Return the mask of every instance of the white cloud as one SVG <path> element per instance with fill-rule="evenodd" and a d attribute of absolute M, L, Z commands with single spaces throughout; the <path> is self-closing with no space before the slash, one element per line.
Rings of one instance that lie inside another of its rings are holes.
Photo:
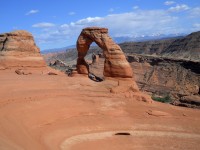
<path fill-rule="evenodd" d="M 76 22 L 71 24 L 76 25 L 81 25 L 90 24 L 94 23 L 94 24 L 98 23 L 98 22 L 103 20 L 105 18 L 99 17 L 87 17 L 87 18 L 79 20 Z"/>
<path fill-rule="evenodd" d="M 176 5 L 175 7 L 171 7 L 167 10 L 170 12 L 178 12 L 185 11 L 191 8 L 185 4 L 180 4 L 182 5 Z"/>
<path fill-rule="evenodd" d="M 69 12 L 68 15 L 72 15 L 70 16 L 77 14 L 74 12 Z"/>
<path fill-rule="evenodd" d="M 154 31 L 162 30 L 162 29 L 167 27 L 171 25 L 172 27 L 176 22 L 177 18 L 170 15 L 165 11 L 161 10 L 143 11 L 140 10 L 136 12 L 123 13 L 119 14 L 111 14 L 104 17 L 89 17 L 79 20 L 75 22 L 72 22 L 68 24 L 64 24 L 59 27 L 70 29 L 71 27 L 81 29 L 88 26 L 97 26 L 108 27 L 112 33 L 112 37 L 114 35 L 125 34 L 129 34 L 130 36 L 135 33 L 142 34 L 150 32 L 154 33 Z"/>
<path fill-rule="evenodd" d="M 31 10 L 25 14 L 28 15 L 35 14 L 39 12 L 39 10 Z"/>
<path fill-rule="evenodd" d="M 56 24 L 45 22 L 41 22 L 43 23 L 39 23 L 32 25 L 32 27 L 37 28 L 45 28 L 54 27 L 55 25 Z"/>
<path fill-rule="evenodd" d="M 181 12 L 185 15 L 178 15 L 174 13 L 169 13 L 169 10 L 147 10 L 137 9 L 137 11 L 128 12 L 124 13 L 113 13 L 105 16 L 99 17 L 100 16 L 92 17 L 88 17 L 72 22 L 67 22 L 60 25 L 46 22 L 39 23 L 32 25 L 32 27 L 41 28 L 39 33 L 34 35 L 39 46 L 45 47 L 62 47 L 75 44 L 78 37 L 82 29 L 86 27 L 94 26 L 105 27 L 109 29 L 109 35 L 112 37 L 117 37 L 124 36 L 135 37 L 143 35 L 169 34 L 180 33 L 188 33 L 200 30 L 200 22 L 197 21 L 198 18 L 192 18 L 195 17 L 200 17 L 200 7 L 190 8 L 188 6 L 183 4 L 184 5 L 176 5 L 175 7 L 171 7 L 170 10 L 172 12 L 178 12 L 186 10 L 189 10 L 185 12 Z"/>
<path fill-rule="evenodd" d="M 64 24 L 59 27 L 63 28 L 68 28 L 70 26 L 68 24 Z"/>
<path fill-rule="evenodd" d="M 167 1 L 163 3 L 165 4 L 163 5 L 167 5 L 167 6 L 177 3 L 174 1 Z"/>
<path fill-rule="evenodd" d="M 139 9 L 139 6 L 133 6 L 133 8 L 134 10 Z"/>
<path fill-rule="evenodd" d="M 105 27 L 109 29 L 109 33 L 111 37 L 126 36 L 130 36 L 147 35 L 151 35 L 157 33 L 164 34 L 168 34 L 176 32 L 183 32 L 180 30 L 182 29 L 177 27 L 177 19 L 179 19 L 170 15 L 170 14 L 163 10 L 145 11 L 138 10 L 137 12 L 133 12 L 118 14 L 113 14 L 102 17 L 89 17 L 82 19 L 78 20 L 75 22 L 68 23 L 64 24 L 58 26 L 58 25 L 50 29 L 42 30 L 42 33 L 36 36 L 37 41 L 41 44 L 42 43 L 56 43 L 56 44 L 60 43 L 64 43 L 64 45 L 70 45 L 75 43 L 78 37 L 78 36 L 83 28 L 91 26 L 96 26 Z M 41 23 L 39 24 L 35 24 L 34 27 L 45 27 L 50 25 L 48 24 Z"/>
<path fill-rule="evenodd" d="M 142 11 L 127 13 L 119 14 L 115 14 L 107 16 L 106 16 L 101 24 L 105 24 L 107 26 L 106 27 L 110 28 L 110 32 L 112 35 L 113 36 L 131 36 L 143 34 L 147 35 L 152 34 L 155 32 L 157 32 L 161 31 L 162 33 L 165 32 L 166 34 L 167 30 L 165 31 L 162 29 L 166 28 L 168 23 L 171 23 L 172 26 L 177 18 L 169 16 L 166 12 L 157 10 L 159 11 Z"/>
<path fill-rule="evenodd" d="M 193 23 L 193 27 L 200 29 L 200 23 L 195 23 L 194 25 Z"/>
<path fill-rule="evenodd" d="M 200 31 L 200 22 L 198 23 L 194 23 L 191 29 L 192 31 L 193 32 Z"/>
<path fill-rule="evenodd" d="M 190 17 L 200 17 L 200 7 L 196 7 L 192 9 L 190 11 Z"/>

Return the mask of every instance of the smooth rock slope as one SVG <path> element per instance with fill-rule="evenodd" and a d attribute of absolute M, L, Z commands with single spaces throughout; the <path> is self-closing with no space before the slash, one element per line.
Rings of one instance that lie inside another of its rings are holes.
<path fill-rule="evenodd" d="M 64 74 L 54 76 L 50 76 L 46 74 L 35 74 L 24 76 L 20 76 L 15 73 L 13 69 L 6 70 L 0 70 L 0 81 L 2 86 L 0 86 L 0 149 L 5 150 L 78 150 L 82 149 L 93 150 L 103 150 L 107 149 L 112 150 L 130 149 L 141 150 L 189 150 L 187 149 L 196 150 L 200 147 L 200 110 L 176 107 L 171 105 L 154 102 L 155 103 L 146 103 L 142 101 L 141 96 L 134 95 L 130 92 L 122 93 L 111 93 L 110 90 L 114 87 L 118 85 L 117 81 L 107 80 L 103 82 L 95 82 L 82 75 L 73 77 L 69 77 Z M 128 133 L 131 135 L 115 135 L 120 133 Z"/>

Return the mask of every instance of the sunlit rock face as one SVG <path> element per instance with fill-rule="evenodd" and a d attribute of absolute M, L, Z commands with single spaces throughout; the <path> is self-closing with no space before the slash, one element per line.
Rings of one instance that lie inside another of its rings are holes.
<path fill-rule="evenodd" d="M 131 67 L 127 61 L 125 56 L 123 52 L 120 47 L 116 44 L 108 34 L 108 29 L 106 28 L 92 27 L 87 28 L 83 29 L 77 41 L 78 58 L 77 61 L 77 69 L 78 73 L 83 74 L 88 74 L 89 72 L 89 67 L 84 58 L 86 55 L 92 42 L 94 42 L 103 50 L 104 58 L 105 56 L 104 69 L 104 73 L 103 73 L 105 77 L 117 77 L 128 78 L 132 78 L 133 74 L 132 68 Z"/>
<path fill-rule="evenodd" d="M 28 66 L 33 66 L 37 67 L 41 66 L 45 66 L 45 63 L 42 57 L 41 58 L 40 50 L 36 45 L 33 37 L 32 34 L 26 31 L 22 30 L 18 30 L 16 31 L 12 31 L 14 32 L 0 34 L 0 65 L 2 66 L 9 67 Z"/>

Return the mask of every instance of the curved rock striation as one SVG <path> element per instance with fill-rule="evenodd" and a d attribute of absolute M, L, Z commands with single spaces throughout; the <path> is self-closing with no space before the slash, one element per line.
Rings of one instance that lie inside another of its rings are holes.
<path fill-rule="evenodd" d="M 41 58 L 40 50 L 35 44 L 33 36 L 29 32 L 22 30 L 18 30 L 8 33 L 0 34 L 0 66 L 9 67 L 30 66 L 37 67 L 46 66 L 44 61 L 42 57 Z"/>
<path fill-rule="evenodd" d="M 77 67 L 78 73 L 83 74 L 88 74 L 89 72 L 89 67 L 84 58 L 86 55 L 92 42 L 95 42 L 103 51 L 104 57 L 105 55 L 104 70 L 104 76 L 107 77 L 117 77 L 128 78 L 132 78 L 133 74 L 132 68 L 131 67 L 127 61 L 125 56 L 123 52 L 119 46 L 115 43 L 114 42 L 108 34 L 108 29 L 106 28 L 93 27 L 89 27 L 84 29 L 83 29 L 77 41 L 77 48 L 78 52 Z"/>

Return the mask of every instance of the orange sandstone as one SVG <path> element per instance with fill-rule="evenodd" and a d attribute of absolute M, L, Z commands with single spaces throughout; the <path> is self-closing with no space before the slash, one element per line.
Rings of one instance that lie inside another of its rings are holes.
<path fill-rule="evenodd" d="M 125 56 L 123 52 L 119 46 L 115 43 L 114 42 L 108 34 L 108 29 L 106 28 L 93 27 L 90 27 L 83 29 L 77 41 L 77 48 L 78 52 L 77 67 L 78 73 L 83 74 L 88 74 L 89 72 L 89 67 L 84 58 L 86 55 L 92 42 L 95 42 L 103 51 L 104 57 L 105 55 L 104 70 L 104 76 L 107 77 L 117 77 L 128 78 L 132 78 L 132 69 L 128 62 L 127 61 Z"/>

